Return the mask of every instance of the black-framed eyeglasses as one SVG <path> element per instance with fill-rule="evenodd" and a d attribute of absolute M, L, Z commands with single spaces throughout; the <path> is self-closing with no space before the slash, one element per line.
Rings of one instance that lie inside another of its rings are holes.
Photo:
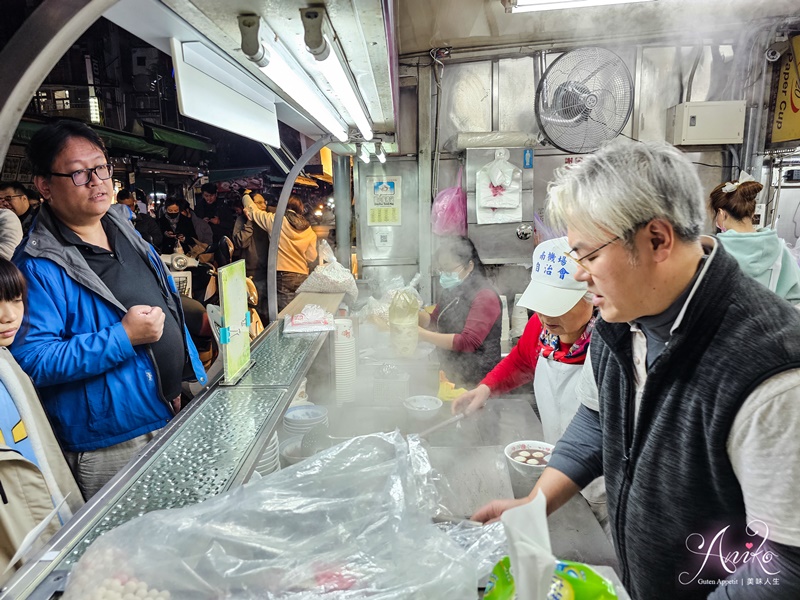
<path fill-rule="evenodd" d="M 68 174 L 52 172 L 49 175 L 61 177 L 70 177 L 72 180 L 75 186 L 80 186 L 87 185 L 91 180 L 93 173 L 101 180 L 107 180 L 111 178 L 113 174 L 113 166 L 110 164 L 104 164 L 91 168 L 78 170 Z"/>
<path fill-rule="evenodd" d="M 14 198 L 18 198 L 26 196 L 23 194 L 18 194 L 16 195 L 12 195 L 1 197 L 0 198 L 0 202 L 2 202 L 11 203 L 11 202 Z"/>
<path fill-rule="evenodd" d="M 621 239 L 619 235 L 615 237 L 581 257 L 577 257 L 575 248 L 563 254 L 573 261 L 582 269 L 590 273 L 590 271 L 584 261 L 596 254 L 609 245 Z"/>

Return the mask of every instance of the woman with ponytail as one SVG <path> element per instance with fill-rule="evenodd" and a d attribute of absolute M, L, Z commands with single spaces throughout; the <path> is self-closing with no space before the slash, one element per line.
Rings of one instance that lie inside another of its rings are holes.
<path fill-rule="evenodd" d="M 710 205 L 715 217 L 715 223 L 720 232 L 717 237 L 726 251 L 736 259 L 742 271 L 781 297 L 794 304 L 800 303 L 800 268 L 783 240 L 778 237 L 776 232 L 769 228 L 759 228 L 753 222 L 756 206 L 756 198 L 764 186 L 742 171 L 738 180 L 718 185 L 710 194 Z"/>

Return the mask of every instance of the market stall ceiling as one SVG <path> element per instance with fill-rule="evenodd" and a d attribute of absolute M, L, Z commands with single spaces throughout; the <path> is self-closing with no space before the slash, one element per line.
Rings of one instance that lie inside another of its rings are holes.
<path fill-rule="evenodd" d="M 258 72 L 240 50 L 241 36 L 237 20 L 239 14 L 259 14 L 279 37 L 281 42 L 299 63 L 312 77 L 334 107 L 343 115 L 348 114 L 331 90 L 328 83 L 320 73 L 318 64 L 304 46 L 304 33 L 299 10 L 313 4 L 305 0 L 242 0 L 235 3 L 216 0 L 160 0 L 233 59 L 260 78 Z M 324 4 L 331 23 L 361 94 L 375 132 L 393 132 L 395 128 L 389 65 L 389 52 L 381 0 L 327 0 Z M 295 116 L 288 113 L 286 104 L 278 102 L 278 119 L 308 134 L 308 124 L 300 123 Z M 352 120 L 348 117 L 347 122 L 354 127 Z"/>
<path fill-rule="evenodd" d="M 783 16 L 800 16 L 800 3 L 796 0 L 659 0 L 652 2 L 515 14 L 506 13 L 500 0 L 399 0 L 398 20 L 400 55 L 405 56 L 427 52 L 432 48 L 476 49 L 494 46 L 548 43 L 572 45 L 582 40 L 599 40 L 627 36 L 657 37 L 667 35 L 691 37 L 694 32 L 700 38 L 711 32 L 730 33 L 732 38 L 759 19 Z"/>

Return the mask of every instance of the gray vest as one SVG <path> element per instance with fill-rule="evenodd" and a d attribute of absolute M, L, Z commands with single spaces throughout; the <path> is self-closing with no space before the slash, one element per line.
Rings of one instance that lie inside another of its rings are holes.
<path fill-rule="evenodd" d="M 670 343 L 650 368 L 635 429 L 631 333 L 628 324 L 597 323 L 590 347 L 594 375 L 598 385 L 603 442 L 603 464 L 612 530 L 625 586 L 633 599 L 705 598 L 713 588 L 684 586 L 677 580 L 681 572 L 695 572 L 696 558 L 686 548 L 687 539 L 693 532 L 708 536 L 729 525 L 732 532 L 744 532 L 746 515 L 742 492 L 725 448 L 736 413 L 750 393 L 767 378 L 786 370 L 800 367 L 800 315 L 797 310 L 742 273 L 737 264 L 720 246 Z"/>

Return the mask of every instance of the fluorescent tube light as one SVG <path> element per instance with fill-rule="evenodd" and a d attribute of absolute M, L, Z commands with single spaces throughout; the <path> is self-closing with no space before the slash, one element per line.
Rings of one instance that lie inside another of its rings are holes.
<path fill-rule="evenodd" d="M 359 157 L 365 164 L 369 164 L 370 162 L 370 154 L 365 145 L 361 144 L 363 145 L 360 145 L 360 150 Z"/>
<path fill-rule="evenodd" d="M 314 118 L 318 120 L 323 127 L 343 142 L 347 141 L 349 137 L 347 132 L 333 112 L 321 102 L 317 94 L 312 88 L 297 72 L 299 67 L 292 68 L 277 52 L 272 51 L 266 43 L 262 42 L 263 46 L 269 57 L 268 65 L 258 67 L 265 75 L 296 101 Z"/>
<path fill-rule="evenodd" d="M 598 6 L 654 1 L 655 0 L 511 0 L 511 12 L 516 13 L 522 12 L 541 11 Z"/>
<path fill-rule="evenodd" d="M 319 60 L 321 72 L 330 84 L 335 94 L 343 104 L 348 113 L 355 123 L 365 140 L 371 140 L 373 136 L 372 127 L 366 115 L 343 66 L 337 56 L 329 39 L 325 35 L 325 40 L 331 50 L 323 60 Z"/>
<path fill-rule="evenodd" d="M 375 154 L 381 164 L 386 163 L 386 155 L 383 149 L 382 142 L 376 142 L 375 147 Z"/>
<path fill-rule="evenodd" d="M 334 109 L 321 95 L 317 87 L 313 84 L 299 64 L 281 47 L 279 42 L 273 42 L 276 38 L 264 22 L 256 15 L 240 15 L 239 20 L 240 31 L 242 35 L 242 52 L 275 84 L 303 108 L 311 118 L 317 121 L 325 129 L 334 135 L 339 141 L 344 142 L 350 138 L 347 129 Z M 270 40 L 269 44 L 264 40 Z"/>

